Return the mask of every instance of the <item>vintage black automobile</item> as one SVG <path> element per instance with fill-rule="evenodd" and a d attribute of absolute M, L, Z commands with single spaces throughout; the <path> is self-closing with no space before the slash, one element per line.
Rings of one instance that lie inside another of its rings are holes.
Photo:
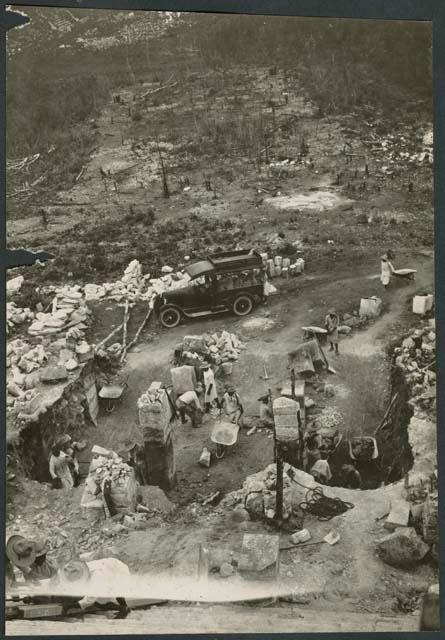
<path fill-rule="evenodd" d="M 255 304 L 262 302 L 266 299 L 265 293 L 266 275 L 262 259 L 259 253 L 253 250 L 240 250 L 215 254 L 207 257 L 206 259 L 189 264 L 184 270 L 190 278 L 189 284 L 184 287 L 165 292 L 157 297 L 154 304 L 154 310 L 162 325 L 168 328 L 174 328 L 184 318 L 206 317 L 231 311 L 238 316 L 245 316 L 251 312 Z"/>

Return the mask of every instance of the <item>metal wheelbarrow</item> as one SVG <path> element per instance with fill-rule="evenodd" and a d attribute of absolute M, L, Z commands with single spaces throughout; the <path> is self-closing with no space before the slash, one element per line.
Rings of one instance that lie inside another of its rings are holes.
<path fill-rule="evenodd" d="M 128 376 L 125 381 L 121 384 L 108 385 L 104 385 L 99 391 L 98 395 L 102 402 L 101 403 L 107 413 L 113 412 L 116 406 L 120 401 L 124 392 L 125 392 L 128 387 Z"/>
<path fill-rule="evenodd" d="M 403 279 L 410 280 L 414 280 L 416 272 L 416 270 L 414 269 L 405 268 L 403 269 L 397 269 L 392 271 L 392 275 L 393 275 L 398 278 Z"/>
<path fill-rule="evenodd" d="M 217 459 L 223 458 L 226 452 L 227 448 L 235 444 L 237 440 L 239 429 L 239 425 L 234 423 L 217 421 L 214 426 L 210 438 L 216 445 L 216 455 Z"/>

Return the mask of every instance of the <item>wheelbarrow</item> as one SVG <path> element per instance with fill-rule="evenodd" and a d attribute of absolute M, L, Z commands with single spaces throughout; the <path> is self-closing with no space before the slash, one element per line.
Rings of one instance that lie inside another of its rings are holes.
<path fill-rule="evenodd" d="M 403 268 L 405 269 L 401 269 L 393 270 L 392 273 L 395 277 L 402 279 L 409 280 L 414 280 L 416 272 L 416 270 L 415 269 Z"/>
<path fill-rule="evenodd" d="M 120 401 L 124 392 L 125 392 L 128 387 L 128 376 L 122 384 L 106 385 L 102 386 L 98 394 L 99 398 L 101 399 L 101 403 L 104 409 L 108 413 L 112 413 L 117 405 Z"/>
<path fill-rule="evenodd" d="M 226 452 L 227 448 L 235 444 L 238 438 L 239 426 L 238 424 L 226 422 L 217 421 L 213 428 L 210 438 L 216 445 L 216 455 L 217 459 L 222 459 Z"/>

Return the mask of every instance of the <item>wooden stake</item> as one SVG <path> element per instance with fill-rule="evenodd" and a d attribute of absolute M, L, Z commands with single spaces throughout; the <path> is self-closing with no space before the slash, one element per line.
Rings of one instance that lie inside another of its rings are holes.
<path fill-rule="evenodd" d="M 122 323 L 118 326 L 111 332 L 99 343 L 95 346 L 95 351 L 99 350 L 107 341 L 122 329 L 123 325 L 123 323 Z"/>
<path fill-rule="evenodd" d="M 396 393 L 391 400 L 389 405 L 381 422 L 374 432 L 374 437 L 378 432 L 385 424 L 388 418 L 392 408 L 398 396 L 398 393 Z"/>
<path fill-rule="evenodd" d="M 152 309 L 150 307 L 134 337 L 128 344 L 124 349 L 125 354 L 136 343 L 139 338 L 139 337 L 150 317 L 152 313 Z"/>
<path fill-rule="evenodd" d="M 127 297 L 125 304 L 124 312 L 123 329 L 123 334 L 122 343 L 123 349 L 122 354 L 120 360 L 120 362 L 122 362 L 124 358 L 126 353 L 127 331 L 127 327 L 129 315 L 129 301 Z"/>

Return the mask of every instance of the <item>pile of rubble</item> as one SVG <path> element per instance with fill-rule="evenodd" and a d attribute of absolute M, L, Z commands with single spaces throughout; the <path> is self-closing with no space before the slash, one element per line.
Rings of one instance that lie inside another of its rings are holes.
<path fill-rule="evenodd" d="M 75 372 L 81 365 L 94 356 L 91 346 L 84 339 L 84 331 L 76 327 L 72 327 L 67 331 L 66 336 L 50 342 L 35 344 L 19 338 L 8 341 L 6 362 L 7 372 L 7 405 L 10 410 L 16 410 L 20 413 L 28 414 L 27 408 L 34 399 L 38 396 L 46 383 L 63 382 L 68 380 L 70 373 Z"/>
<path fill-rule="evenodd" d="M 110 482 L 110 496 L 114 506 L 118 512 L 127 509 L 134 510 L 136 506 L 137 485 L 133 468 L 124 462 L 118 453 L 96 446 L 92 450 L 94 456 L 91 462 L 80 505 L 95 516 L 101 516 L 106 505 L 103 496 L 105 482 Z"/>
<path fill-rule="evenodd" d="M 169 290 L 183 287 L 187 285 L 190 279 L 186 274 L 179 271 L 174 273 L 174 269 L 166 265 L 160 271 L 164 274 L 159 278 L 151 278 L 149 274 L 142 275 L 142 266 L 138 260 L 133 260 L 127 267 L 121 279 L 112 283 L 105 283 L 101 285 L 91 284 L 86 284 L 84 288 L 85 300 L 98 300 L 104 298 L 112 299 L 119 302 L 127 298 L 130 302 L 143 301 L 153 301 L 155 296 Z"/>
<path fill-rule="evenodd" d="M 412 132 L 407 132 L 406 136 L 394 134 L 389 134 L 385 136 L 377 136 L 371 132 L 373 150 L 378 153 L 380 159 L 384 154 L 384 161 L 389 164 L 381 167 L 381 172 L 390 175 L 394 170 L 394 165 L 399 162 L 408 163 L 413 165 L 426 163 L 433 164 L 433 146 L 432 131 L 425 133 L 420 143 Z"/>
<path fill-rule="evenodd" d="M 246 478 L 241 490 L 230 493 L 221 501 L 221 506 L 243 505 L 252 520 L 260 520 L 264 518 L 271 520 L 275 518 L 276 496 L 276 464 L 270 464 L 263 470 Z M 312 476 L 284 462 L 283 469 L 283 518 L 288 519 L 299 514 L 299 505 L 304 502 L 307 490 L 317 486 Z"/>
<path fill-rule="evenodd" d="M 23 308 L 18 306 L 12 301 L 7 303 L 7 308 L 6 312 L 7 320 L 7 326 L 8 330 L 29 320 L 34 320 L 34 314 L 31 309 L 27 307 Z"/>
<path fill-rule="evenodd" d="M 181 345 L 182 351 L 182 357 L 184 361 L 198 363 L 206 361 L 218 365 L 227 362 L 238 360 L 240 352 L 246 347 L 235 334 L 224 330 L 210 334 L 185 336 Z"/>
<path fill-rule="evenodd" d="M 395 365 L 401 369 L 404 374 L 405 380 L 409 384 L 412 397 L 410 403 L 421 410 L 428 413 L 435 412 L 436 402 L 436 373 L 434 372 L 435 364 L 436 347 L 435 318 L 424 322 L 421 328 L 413 329 L 403 341 L 400 346 L 395 348 Z"/>
<path fill-rule="evenodd" d="M 7 302 L 7 327 L 11 329 L 30 321 L 31 323 L 27 330 L 28 334 L 32 336 L 44 336 L 54 334 L 60 334 L 71 327 L 78 326 L 82 329 L 86 328 L 89 312 L 85 304 L 80 286 L 76 285 L 72 287 L 67 286 L 61 287 L 48 287 L 44 289 L 44 293 L 55 294 L 51 306 L 51 311 L 44 312 L 42 303 L 37 303 L 35 313 L 28 307 L 23 308 L 19 306 L 12 300 Z M 10 286 L 8 295 L 12 296 L 19 291 L 20 287 Z M 19 278 L 15 278 L 7 284 L 17 282 Z"/>
<path fill-rule="evenodd" d="M 224 331 L 214 333 L 208 336 L 205 336 L 205 341 L 212 361 L 217 365 L 225 362 L 238 360 L 241 350 L 245 349 L 246 347 L 235 334 Z"/>

